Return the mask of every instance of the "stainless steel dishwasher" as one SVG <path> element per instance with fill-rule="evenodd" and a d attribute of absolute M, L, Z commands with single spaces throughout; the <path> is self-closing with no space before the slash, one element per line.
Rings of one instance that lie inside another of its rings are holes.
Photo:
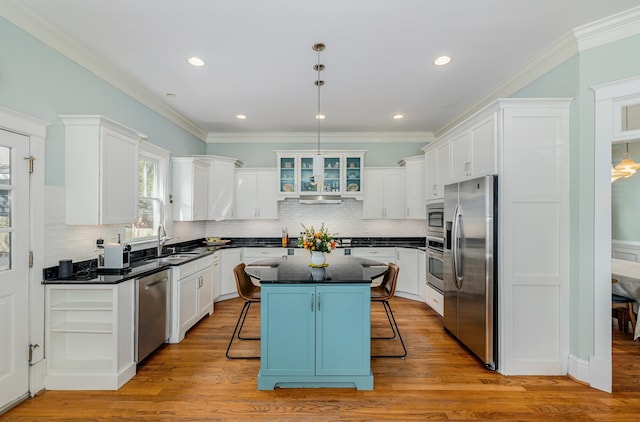
<path fill-rule="evenodd" d="M 136 280 L 136 300 L 137 306 L 136 311 L 135 354 L 136 362 L 140 362 L 155 350 L 170 337 L 169 328 L 169 270 L 165 270 Z"/>

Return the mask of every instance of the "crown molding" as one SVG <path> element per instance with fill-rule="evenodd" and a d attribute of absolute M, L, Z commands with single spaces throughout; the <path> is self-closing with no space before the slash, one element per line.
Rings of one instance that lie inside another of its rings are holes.
<path fill-rule="evenodd" d="M 182 115 L 161 101 L 152 93 L 123 72 L 106 62 L 55 27 L 49 22 L 33 12 L 17 0 L 1 0 L 0 5 L 0 15 L 34 37 L 96 75 L 121 91 L 135 99 L 204 142 L 208 134 Z"/>
<path fill-rule="evenodd" d="M 347 142 L 356 143 L 387 143 L 391 142 L 424 143 L 432 142 L 435 139 L 433 133 L 429 132 L 330 132 L 321 134 L 320 142 L 324 144 L 329 143 L 343 143 Z M 266 133 L 209 133 L 206 139 L 206 143 L 215 143 L 219 144 L 228 143 L 254 143 L 263 144 L 292 143 L 315 144 L 318 142 L 318 133 L 311 133 L 270 132 Z"/>
<path fill-rule="evenodd" d="M 638 34 L 640 33 L 640 6 L 576 28 L 575 27 L 574 32 L 580 51 L 586 50 L 603 45 Z"/>
<path fill-rule="evenodd" d="M 500 98 L 506 98 L 511 96 L 570 58 L 584 50 L 602 45 L 640 33 L 640 6 L 574 29 L 543 51 L 528 63 L 505 80 L 496 88 L 488 92 L 472 105 L 453 119 L 449 121 L 435 131 L 436 138 L 438 138 L 494 101 Z"/>

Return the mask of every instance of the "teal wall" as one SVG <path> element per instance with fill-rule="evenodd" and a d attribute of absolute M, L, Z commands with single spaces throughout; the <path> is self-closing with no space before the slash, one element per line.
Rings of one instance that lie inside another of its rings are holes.
<path fill-rule="evenodd" d="M 276 156 L 273 150 L 316 150 L 317 145 L 310 143 L 232 143 L 222 143 L 218 144 L 207 144 L 206 153 L 211 154 L 236 158 L 243 162 L 244 167 L 276 167 Z M 399 160 L 406 157 L 425 154 L 421 149 L 427 143 L 414 143 L 408 142 L 400 143 L 328 143 L 324 144 L 321 142 L 321 150 L 348 150 L 367 151 L 365 155 L 365 162 L 367 166 L 396 166 Z"/>
<path fill-rule="evenodd" d="M 201 154 L 205 153 L 205 144 L 191 134 L 167 120 L 134 99 L 2 18 L 0 19 L 0 106 L 38 118 L 51 124 L 47 131 L 45 166 L 45 183 L 49 185 L 64 186 L 64 127 L 58 116 L 65 114 L 100 114 L 147 135 L 150 142 L 171 151 L 175 155 Z"/>

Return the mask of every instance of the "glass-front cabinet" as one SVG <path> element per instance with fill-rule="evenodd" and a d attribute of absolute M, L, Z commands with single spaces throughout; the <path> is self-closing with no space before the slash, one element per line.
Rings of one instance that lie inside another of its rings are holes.
<path fill-rule="evenodd" d="M 300 157 L 300 189 L 299 194 L 308 194 L 317 193 L 319 188 L 313 177 L 313 156 L 307 156 L 305 157 Z"/>
<path fill-rule="evenodd" d="M 347 156 L 345 160 L 346 164 L 345 173 L 346 173 L 345 180 L 345 189 L 348 194 L 362 194 L 362 168 L 363 156 Z"/>
<path fill-rule="evenodd" d="M 275 151 L 277 157 L 279 181 L 279 199 L 308 195 L 313 195 L 325 192 L 326 193 L 362 199 L 363 188 L 362 181 L 362 172 L 364 168 L 364 157 L 365 151 L 323 151 L 324 160 L 322 180 L 316 180 L 313 175 L 313 161 L 314 151 Z"/>
<path fill-rule="evenodd" d="M 279 193 L 294 195 L 297 190 L 297 174 L 298 167 L 296 155 L 284 155 L 278 157 Z"/>

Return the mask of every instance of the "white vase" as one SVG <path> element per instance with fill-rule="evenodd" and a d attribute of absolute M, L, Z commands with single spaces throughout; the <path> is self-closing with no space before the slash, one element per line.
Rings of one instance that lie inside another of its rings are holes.
<path fill-rule="evenodd" d="M 311 261 L 313 265 L 318 266 L 325 264 L 326 259 L 325 258 L 325 254 L 322 252 L 312 251 L 311 254 Z"/>

